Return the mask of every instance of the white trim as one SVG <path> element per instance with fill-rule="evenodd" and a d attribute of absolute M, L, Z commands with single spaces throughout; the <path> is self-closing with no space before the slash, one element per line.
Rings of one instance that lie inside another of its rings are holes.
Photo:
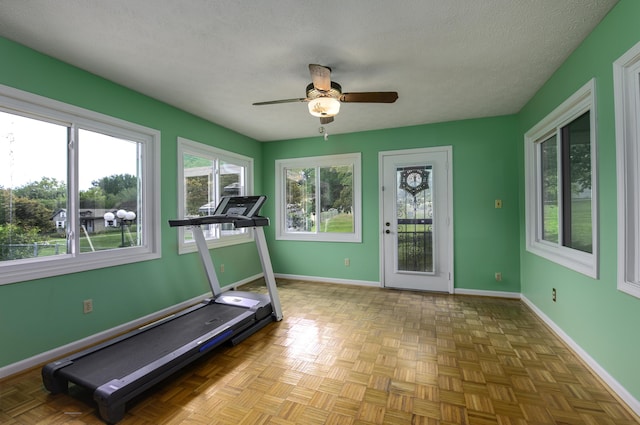
<path fill-rule="evenodd" d="M 636 261 L 640 248 L 640 187 L 638 166 L 640 162 L 640 121 L 638 117 L 640 113 L 640 41 L 613 63 L 615 118 L 616 140 L 617 202 L 617 246 L 618 250 L 617 281 L 617 289 L 640 299 L 640 264 Z"/>
<path fill-rule="evenodd" d="M 567 334 L 540 309 L 523 294 L 521 299 L 550 329 L 574 351 L 589 367 L 595 374 L 599 376 L 612 391 L 625 402 L 635 414 L 640 415 L 640 401 L 635 397 L 600 365 L 578 344 Z"/>
<path fill-rule="evenodd" d="M 42 365 L 56 359 L 61 358 L 96 344 L 110 339 L 134 329 L 143 327 L 170 315 L 179 312 L 212 296 L 211 292 L 209 292 L 142 317 L 73 342 L 36 355 L 0 368 L 0 380 Z M 221 288 L 223 292 L 234 289 L 263 277 L 262 272 Z"/>
<path fill-rule="evenodd" d="M 103 114 L 6 86 L 0 84 L 0 104 L 3 110 L 11 113 L 30 114 L 37 119 L 62 122 L 74 129 L 78 126 L 83 129 L 105 132 L 110 135 L 115 134 L 143 144 L 143 160 L 142 213 L 139 218 L 144 221 L 143 245 L 132 247 L 86 253 L 79 253 L 2 262 L 0 266 L 0 285 L 85 271 L 161 258 L 161 218 L 160 161 L 161 135 L 160 131 Z M 77 176 L 77 171 L 74 164 L 69 164 L 69 170 Z M 68 182 L 70 191 L 75 188 L 76 181 L 72 180 Z M 71 216 L 68 232 L 74 232 L 73 221 Z M 71 191 L 70 207 L 77 205 Z M 75 222 L 79 221 L 76 216 Z"/>
<path fill-rule="evenodd" d="M 372 287 L 381 288 L 382 286 L 380 282 L 376 281 L 368 281 L 360 280 L 346 279 L 323 277 L 300 275 L 289 274 L 275 273 L 275 277 L 278 278 L 292 280 L 300 280 L 312 282 L 320 282 L 329 283 L 350 285 Z"/>
<path fill-rule="evenodd" d="M 275 236 L 277 240 L 289 240 L 323 242 L 341 242 L 362 243 L 362 199 L 361 152 L 310 157 L 279 159 L 275 161 L 276 206 L 275 206 L 276 216 L 275 220 L 276 226 Z M 286 178 L 284 174 L 284 169 L 295 167 L 304 168 L 337 166 L 348 165 L 353 167 L 353 211 L 354 231 L 350 233 L 300 232 L 286 232 L 286 215 L 283 207 L 286 197 Z"/>
<path fill-rule="evenodd" d="M 253 158 L 180 137 L 177 137 L 177 144 L 178 180 L 178 207 L 177 216 L 182 218 L 186 217 L 184 201 L 185 197 L 184 189 L 184 154 L 198 155 L 211 160 L 220 160 L 240 166 L 245 168 L 244 183 L 244 188 L 245 192 L 240 195 L 248 195 L 253 193 L 254 173 L 254 163 Z M 223 237 L 212 239 L 205 239 L 209 249 L 246 243 L 253 242 L 253 232 L 248 230 L 236 235 L 224 235 Z M 185 227 L 178 227 L 178 250 L 179 254 L 191 253 L 197 251 L 196 243 L 184 242 Z"/>
<path fill-rule="evenodd" d="M 453 190 L 453 146 L 440 146 L 425 148 L 419 148 L 378 152 L 379 206 L 377 211 L 382 212 L 384 207 L 384 202 L 382 193 L 384 185 L 382 169 L 383 169 L 383 161 L 385 156 L 412 154 L 426 154 L 445 151 L 448 159 L 447 168 L 447 190 L 449 194 L 447 203 L 448 217 L 448 226 L 449 250 L 447 254 L 449 265 L 449 270 L 448 293 L 453 295 L 455 287 L 454 260 L 454 220 L 453 199 L 454 195 Z M 379 246 L 379 270 L 382 286 L 384 286 L 385 267 L 384 246 L 382 239 L 380 239 Z M 381 221 L 380 216 L 377 220 Z"/>
<path fill-rule="evenodd" d="M 526 250 L 544 258 L 591 277 L 597 280 L 599 273 L 599 244 L 597 172 L 597 145 L 596 141 L 597 129 L 595 89 L 595 79 L 592 79 L 577 91 L 524 135 L 525 171 L 525 220 Z M 591 190 L 592 250 L 591 254 L 542 240 L 542 227 L 539 201 L 541 197 L 538 179 L 538 171 L 539 167 L 537 149 L 539 142 L 546 139 L 558 129 L 572 121 L 587 111 L 590 111 L 591 167 Z"/>
<path fill-rule="evenodd" d="M 454 295 L 465 295 L 478 296 L 500 298 L 521 300 L 521 293 L 515 292 L 500 291 L 486 290 L 481 290 L 458 288 L 454 288 Z"/>

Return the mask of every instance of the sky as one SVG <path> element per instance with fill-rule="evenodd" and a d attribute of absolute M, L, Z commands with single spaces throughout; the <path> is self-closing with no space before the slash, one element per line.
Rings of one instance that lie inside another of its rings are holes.
<path fill-rule="evenodd" d="M 40 181 L 42 177 L 54 178 L 66 183 L 67 161 L 67 129 L 65 125 L 40 121 L 11 114 L 0 111 L 0 186 L 7 188 L 17 188 L 31 182 Z M 137 175 L 137 166 L 136 143 L 85 130 L 80 130 L 79 143 L 79 170 L 80 190 L 85 190 L 91 187 L 91 181 L 115 174 L 126 174 Z"/>

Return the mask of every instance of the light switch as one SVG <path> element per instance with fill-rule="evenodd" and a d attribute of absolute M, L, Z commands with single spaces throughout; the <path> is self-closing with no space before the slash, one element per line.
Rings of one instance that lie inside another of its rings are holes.
<path fill-rule="evenodd" d="M 495 208 L 498 209 L 502 208 L 502 201 L 503 200 L 497 199 L 495 201 Z"/>

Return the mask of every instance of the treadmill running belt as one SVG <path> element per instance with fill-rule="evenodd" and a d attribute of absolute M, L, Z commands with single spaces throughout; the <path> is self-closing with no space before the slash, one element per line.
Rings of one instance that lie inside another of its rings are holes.
<path fill-rule="evenodd" d="M 112 345 L 87 355 L 59 371 L 73 382 L 74 378 L 78 378 L 75 382 L 79 381 L 93 390 L 115 378 L 121 378 L 178 349 L 223 325 L 238 316 L 252 312 L 243 308 L 219 304 L 210 304 L 191 312 L 155 326 Z M 248 322 L 254 318 L 250 314 L 244 322 Z"/>

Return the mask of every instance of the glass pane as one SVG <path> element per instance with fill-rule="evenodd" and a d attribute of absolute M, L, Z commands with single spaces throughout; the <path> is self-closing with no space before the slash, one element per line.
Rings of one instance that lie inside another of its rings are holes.
<path fill-rule="evenodd" d="M 213 215 L 218 204 L 221 196 L 229 196 L 246 195 L 245 184 L 246 167 L 219 160 L 197 156 L 192 154 L 184 154 L 183 159 L 185 186 L 185 198 L 184 202 L 187 218 L 202 216 Z M 247 233 L 247 229 L 236 229 L 232 223 L 223 224 L 213 224 L 202 226 L 205 239 L 218 239 L 223 236 Z M 193 235 L 190 228 L 184 228 L 184 242 L 193 241 Z"/>
<path fill-rule="evenodd" d="M 143 225 L 141 213 L 142 209 L 141 188 L 142 180 L 140 155 L 141 149 L 140 143 L 82 129 L 79 132 L 78 150 L 79 154 L 78 165 L 80 203 L 79 207 L 80 235 L 80 253 L 142 245 Z"/>
<path fill-rule="evenodd" d="M 67 185 L 67 147 L 68 127 L 6 113 L 0 112 L 0 261 L 65 254 L 67 250 L 66 233 Z"/>
<path fill-rule="evenodd" d="M 433 180 L 432 166 L 422 166 L 418 167 L 405 167 L 396 169 L 398 189 L 396 203 L 397 227 L 397 271 L 426 272 L 434 272 L 433 229 L 433 209 L 432 194 Z"/>
<path fill-rule="evenodd" d="M 211 159 L 189 154 L 183 154 L 184 192 L 185 218 L 191 218 L 199 216 L 205 216 L 214 214 L 217 203 L 214 191 L 214 176 L 215 164 Z M 206 238 L 213 238 L 217 237 L 217 229 L 214 225 L 202 226 Z M 191 229 L 188 227 L 184 229 L 184 242 L 193 241 L 193 235 Z"/>
<path fill-rule="evenodd" d="M 542 203 L 542 239 L 551 242 L 558 243 L 558 181 L 557 162 L 558 164 L 557 147 L 557 138 L 555 135 L 540 144 Z"/>
<path fill-rule="evenodd" d="M 571 193 L 564 207 L 564 220 L 565 228 L 563 232 L 563 244 L 568 247 L 590 253 L 592 252 L 591 177 L 591 153 L 590 130 L 590 118 L 587 112 L 562 129 L 563 143 L 567 145 L 569 158 L 568 163 L 568 168 L 565 172 L 568 179 L 566 192 Z"/>
<path fill-rule="evenodd" d="M 315 207 L 316 189 L 315 185 L 316 173 L 315 168 L 285 168 L 286 191 L 285 195 L 286 203 L 286 226 L 287 232 L 315 232 Z"/>
<path fill-rule="evenodd" d="M 334 233 L 354 233 L 353 204 L 353 166 L 349 165 L 344 166 L 330 167 L 320 167 L 320 180 L 321 184 L 320 193 L 320 226 L 317 232 Z"/>
<path fill-rule="evenodd" d="M 246 195 L 244 177 L 246 171 L 244 167 L 220 160 L 220 165 L 218 185 L 218 193 L 222 196 L 231 196 Z M 240 234 L 249 231 L 245 228 L 236 229 L 232 223 L 223 223 L 225 224 L 215 225 L 220 227 L 221 236 Z"/>

